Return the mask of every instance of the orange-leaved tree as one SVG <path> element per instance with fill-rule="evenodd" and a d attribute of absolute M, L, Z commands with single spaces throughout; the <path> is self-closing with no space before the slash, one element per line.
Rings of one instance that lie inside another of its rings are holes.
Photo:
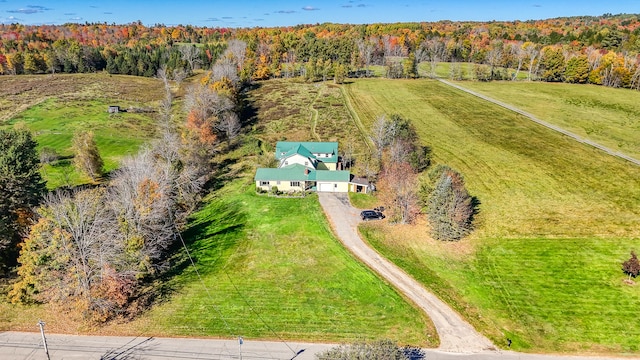
<path fill-rule="evenodd" d="M 419 213 L 418 198 L 418 186 L 417 175 L 411 166 L 408 162 L 394 162 L 384 166 L 380 175 L 380 179 L 377 185 L 381 199 L 388 209 L 389 216 L 391 221 L 404 224 L 413 222 Z"/>

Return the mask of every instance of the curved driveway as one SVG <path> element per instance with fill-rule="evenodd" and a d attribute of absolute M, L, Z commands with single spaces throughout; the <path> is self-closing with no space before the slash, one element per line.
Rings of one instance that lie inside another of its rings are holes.
<path fill-rule="evenodd" d="M 318 193 L 320 202 L 338 237 L 349 251 L 379 274 L 410 299 L 432 319 L 441 341 L 439 350 L 451 352 L 472 353 L 488 350 L 496 350 L 495 346 L 486 338 L 480 334 L 457 313 L 402 270 L 366 245 L 359 236 L 357 226 L 360 221 L 359 211 L 351 206 L 347 194 L 327 193 Z"/>

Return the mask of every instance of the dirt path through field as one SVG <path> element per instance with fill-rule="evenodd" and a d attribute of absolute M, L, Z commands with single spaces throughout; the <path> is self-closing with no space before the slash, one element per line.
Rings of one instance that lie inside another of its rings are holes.
<path fill-rule="evenodd" d="M 349 251 L 388 281 L 401 292 L 409 298 L 431 318 L 438 332 L 441 342 L 439 350 L 451 352 L 466 353 L 475 353 L 497 349 L 489 340 L 480 334 L 457 313 L 402 270 L 369 247 L 359 236 L 357 228 L 360 219 L 358 210 L 351 206 L 347 194 L 325 193 L 319 193 L 319 200 L 338 237 Z"/>
<path fill-rule="evenodd" d="M 611 155 L 628 161 L 640 166 L 640 160 L 634 158 L 623 153 L 615 151 L 593 141 L 582 137 L 576 134 L 537 118 L 533 115 L 509 104 L 497 100 L 487 96 L 442 79 L 436 79 L 445 84 L 495 104 L 522 115 L 539 124 L 553 130 L 561 133 L 581 143 L 589 145 L 601 150 Z"/>

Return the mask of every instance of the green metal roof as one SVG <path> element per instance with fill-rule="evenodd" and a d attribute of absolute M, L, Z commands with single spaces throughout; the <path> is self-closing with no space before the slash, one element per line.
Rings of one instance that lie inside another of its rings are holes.
<path fill-rule="evenodd" d="M 299 164 L 295 164 L 282 168 L 258 168 L 254 180 L 257 181 L 321 181 L 344 182 L 349 182 L 352 177 L 349 171 L 312 170 L 307 174 L 305 173 L 306 167 Z"/>
<path fill-rule="evenodd" d="M 297 153 L 309 158 L 316 159 L 323 162 L 329 162 L 336 163 L 338 158 L 338 142 L 287 142 L 281 141 L 276 144 L 275 157 L 279 160 L 288 157 Z M 326 157 L 317 157 L 312 154 L 321 154 L 329 154 L 332 156 Z"/>
<path fill-rule="evenodd" d="M 287 158 L 293 155 L 298 154 L 311 159 L 316 159 L 316 156 L 311 153 L 307 148 L 300 144 L 300 145 L 294 147 L 284 154 L 276 152 L 276 157 L 277 159 L 282 159 Z M 278 158 L 278 154 L 281 154 L 279 158 Z"/>

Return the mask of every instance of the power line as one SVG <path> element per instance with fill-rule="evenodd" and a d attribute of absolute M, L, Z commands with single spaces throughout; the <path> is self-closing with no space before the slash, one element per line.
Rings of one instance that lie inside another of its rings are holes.
<path fill-rule="evenodd" d="M 229 280 L 229 281 L 238 295 L 244 300 L 244 302 L 249 308 L 271 333 L 272 333 L 294 354 L 294 358 L 298 353 L 266 322 L 249 302 L 247 298 L 243 295 L 224 267 L 222 270 Z M 193 268 L 200 282 L 205 289 L 206 292 L 209 299 L 213 302 L 213 298 L 210 291 L 199 272 L 182 236 L 180 232 L 178 231 L 178 236 Z M 234 334 L 219 308 L 214 305 L 212 305 L 218 313 L 232 336 L 239 339 L 239 346 L 242 345 L 240 336 Z M 177 231 L 177 227 L 175 227 Z"/>
<path fill-rule="evenodd" d="M 219 308 L 213 304 L 213 298 L 209 289 L 205 283 L 198 269 L 197 268 L 193 259 L 180 232 L 174 222 L 174 228 L 175 228 L 182 245 L 189 259 L 190 263 L 194 270 L 201 284 L 204 288 L 208 298 L 212 301 L 211 305 L 216 311 L 220 316 L 225 326 L 233 338 L 238 336 L 233 332 L 226 319 L 223 315 Z"/>

